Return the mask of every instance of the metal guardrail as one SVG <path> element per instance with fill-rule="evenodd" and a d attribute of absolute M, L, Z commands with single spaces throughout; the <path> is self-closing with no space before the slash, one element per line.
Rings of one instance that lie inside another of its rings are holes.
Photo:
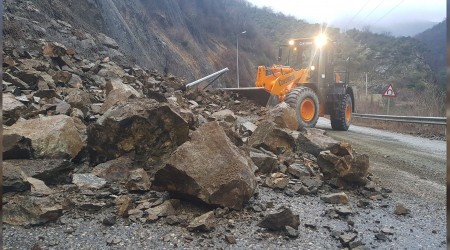
<path fill-rule="evenodd" d="M 363 114 L 353 113 L 352 115 L 355 117 L 370 119 L 388 121 L 402 122 L 415 123 L 427 124 L 438 125 L 446 125 L 447 123 L 447 118 L 445 117 L 429 117 L 407 116 L 401 116 L 385 115 Z"/>

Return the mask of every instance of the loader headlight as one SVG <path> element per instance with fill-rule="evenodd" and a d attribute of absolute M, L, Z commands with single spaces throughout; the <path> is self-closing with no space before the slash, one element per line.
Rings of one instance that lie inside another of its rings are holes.
<path fill-rule="evenodd" d="M 310 68 L 311 71 L 314 71 L 315 70 L 315 66 L 313 64 Z"/>
<path fill-rule="evenodd" d="M 325 34 L 318 34 L 320 35 L 316 36 L 315 41 L 315 43 L 317 47 L 321 47 L 327 43 L 327 38 Z"/>
<path fill-rule="evenodd" d="M 287 43 L 292 46 L 293 44 L 294 46 L 294 40 L 291 40 Z"/>

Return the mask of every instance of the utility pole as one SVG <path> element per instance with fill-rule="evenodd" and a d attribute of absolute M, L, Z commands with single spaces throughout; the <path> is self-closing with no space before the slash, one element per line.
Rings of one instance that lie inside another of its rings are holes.
<path fill-rule="evenodd" d="M 367 98 L 368 93 L 367 84 L 368 86 L 367 73 L 369 72 L 364 72 L 365 74 L 365 93 Z"/>
<path fill-rule="evenodd" d="M 247 32 L 245 31 L 242 32 L 237 34 L 236 39 L 237 55 L 237 66 L 236 64 L 237 68 L 237 85 L 238 89 L 240 87 L 239 84 L 239 47 L 238 42 L 239 34 L 244 34 Z"/>

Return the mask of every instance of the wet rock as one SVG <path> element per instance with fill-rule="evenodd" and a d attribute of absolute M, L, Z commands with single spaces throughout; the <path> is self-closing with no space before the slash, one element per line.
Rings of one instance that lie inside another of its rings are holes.
<path fill-rule="evenodd" d="M 14 95 L 10 93 L 4 93 L 2 94 L 3 100 L 3 104 L 2 108 L 3 114 L 3 124 L 8 125 L 8 126 L 13 124 L 20 118 L 21 114 L 26 108 L 26 106 L 16 99 Z"/>
<path fill-rule="evenodd" d="M 343 143 L 337 147 L 333 151 L 341 155 L 334 154 L 331 150 L 322 151 L 317 158 L 317 163 L 321 170 L 323 174 L 325 179 L 330 179 L 336 177 L 348 182 L 361 185 L 365 185 L 367 182 L 368 171 L 369 165 L 369 157 L 364 154 L 357 154 L 356 152 L 352 152 L 351 147 L 347 144 Z"/>
<path fill-rule="evenodd" d="M 284 129 L 279 128 L 275 123 L 269 121 L 265 121 L 260 123 L 257 129 L 253 133 L 249 139 L 248 145 L 254 148 L 259 148 L 261 147 L 274 153 L 279 154 L 285 151 L 294 152 L 296 148 L 295 138 L 293 137 L 292 133 Z"/>
<path fill-rule="evenodd" d="M 48 185 L 61 184 L 70 182 L 70 178 L 69 175 L 74 168 L 74 164 L 70 161 L 58 159 L 47 159 L 43 160 L 9 160 L 3 161 L 3 166 L 7 166 L 12 169 L 19 169 L 25 173 L 27 177 L 32 177 L 44 181 Z"/>
<path fill-rule="evenodd" d="M 126 188 L 130 191 L 149 191 L 151 186 L 150 178 L 145 170 L 141 168 L 134 170 L 130 172 L 129 176 L 128 181 L 126 184 Z"/>
<path fill-rule="evenodd" d="M 187 123 L 175 112 L 166 104 L 162 104 L 150 99 L 134 99 L 125 104 L 117 106 L 107 111 L 104 115 L 99 118 L 95 124 L 88 126 L 88 147 L 91 163 L 95 164 L 107 161 L 129 153 L 135 153 L 135 158 L 139 158 L 144 161 L 148 159 L 154 162 L 158 162 L 173 151 L 188 139 L 189 128 Z"/>
<path fill-rule="evenodd" d="M 235 115 L 231 110 L 227 109 L 223 110 L 221 110 L 212 114 L 211 117 L 218 121 L 224 121 L 232 123 L 237 119 Z"/>
<path fill-rule="evenodd" d="M 184 198 L 195 197 L 206 203 L 236 209 L 242 209 L 244 203 L 248 201 L 255 191 L 256 185 L 256 180 L 254 172 L 256 168 L 251 160 L 244 156 L 240 150 L 230 141 L 223 130 L 217 122 L 211 122 L 203 125 L 192 133 L 191 140 L 185 143 L 174 152 L 165 167 L 156 172 L 153 187 L 159 190 L 166 190 L 174 194 L 183 195 Z"/>
<path fill-rule="evenodd" d="M 73 178 L 72 183 L 76 185 L 81 189 L 99 189 L 105 186 L 107 182 L 103 179 L 96 176 L 92 174 L 73 174 Z"/>
<path fill-rule="evenodd" d="M 52 191 L 48 186 L 46 186 L 44 182 L 38 179 L 36 179 L 32 177 L 27 177 L 27 182 L 30 183 L 31 187 L 31 192 L 32 194 L 45 195 L 49 195 L 53 193 L 53 189 Z"/>
<path fill-rule="evenodd" d="M 120 195 L 122 196 L 117 197 L 115 201 L 116 205 L 117 212 L 119 216 L 123 217 L 127 217 L 128 215 L 128 211 L 134 207 L 133 200 L 127 195 Z"/>
<path fill-rule="evenodd" d="M 305 176 L 310 176 L 312 171 L 306 166 L 304 164 L 297 162 L 294 163 L 289 165 L 287 169 L 287 172 L 292 175 L 298 178 Z"/>
<path fill-rule="evenodd" d="M 3 183 L 2 181 L 3 188 L 3 192 L 21 192 L 25 191 L 30 190 L 30 186 L 29 182 L 26 181 L 27 177 L 28 177 L 26 173 L 18 166 L 13 165 L 8 162 L 3 162 L 2 167 Z"/>
<path fill-rule="evenodd" d="M 327 203 L 338 204 L 347 204 L 349 200 L 349 198 L 344 192 L 340 192 L 338 193 L 334 193 L 320 196 L 321 200 L 322 200 Z"/>
<path fill-rule="evenodd" d="M 311 128 L 306 128 L 303 132 L 299 134 L 297 141 L 300 150 L 311 154 L 317 157 L 321 152 L 326 150 L 333 145 L 338 143 L 333 139 L 325 135 L 325 131 L 321 129 Z"/>
<path fill-rule="evenodd" d="M 269 187 L 271 188 L 284 189 L 289 183 L 289 179 L 285 174 L 281 173 L 274 173 L 269 176 L 271 177 L 266 178 L 265 184 Z"/>
<path fill-rule="evenodd" d="M 106 180 L 110 182 L 118 182 L 127 181 L 133 162 L 129 157 L 119 157 L 119 158 L 102 163 L 94 167 L 91 173 Z"/>
<path fill-rule="evenodd" d="M 271 173 L 275 171 L 278 163 L 278 159 L 277 159 L 276 155 L 275 155 L 271 153 L 267 153 L 263 151 L 256 152 L 254 151 L 250 151 L 250 157 L 255 164 L 258 168 L 259 173 Z"/>
<path fill-rule="evenodd" d="M 63 45 L 59 43 L 55 42 L 47 42 L 42 48 L 42 52 L 45 56 L 56 57 L 60 57 L 66 55 L 67 51 L 67 48 Z"/>
<path fill-rule="evenodd" d="M 146 210 L 147 214 L 151 214 L 155 215 L 159 217 L 165 217 L 170 215 L 174 215 L 176 214 L 176 210 L 179 206 L 180 205 L 180 201 L 175 199 L 171 199 L 165 201 L 161 204 L 157 206 L 150 208 Z"/>
<path fill-rule="evenodd" d="M 394 214 L 399 215 L 405 215 L 410 213 L 410 210 L 406 208 L 403 204 L 398 204 L 395 209 Z"/>
<path fill-rule="evenodd" d="M 31 145 L 31 141 L 30 139 L 20 135 L 14 134 L 5 134 L 3 137 L 3 158 L 4 160 L 13 159 L 31 159 L 33 156 L 33 149 Z"/>
<path fill-rule="evenodd" d="M 215 220 L 214 211 L 211 211 L 193 219 L 189 224 L 187 228 L 190 231 L 196 231 L 207 232 L 212 230 L 215 226 Z"/>
<path fill-rule="evenodd" d="M 290 226 L 285 226 L 285 232 L 288 237 L 292 238 L 296 238 L 300 235 L 299 234 L 298 230 L 295 229 Z"/>
<path fill-rule="evenodd" d="M 281 128 L 286 128 L 292 130 L 297 130 L 298 126 L 299 126 L 297 120 L 295 110 L 288 105 L 287 103 L 283 102 L 282 102 L 273 107 L 269 112 L 269 119 L 271 120 Z"/>
<path fill-rule="evenodd" d="M 27 120 L 20 120 L 10 127 L 4 130 L 4 135 L 16 134 L 31 139 L 33 149 L 35 158 L 66 158 L 73 159 L 81 151 L 83 144 L 82 140 L 73 120 L 69 117 L 64 115 L 55 115 L 57 116 L 44 117 Z"/>
<path fill-rule="evenodd" d="M 290 226 L 292 228 L 296 230 L 300 224 L 299 217 L 299 215 L 294 215 L 290 209 L 288 208 L 281 208 L 280 210 L 275 213 L 267 215 L 264 219 L 256 225 L 263 228 L 267 228 L 271 230 L 278 231 L 284 230 L 286 226 Z"/>
<path fill-rule="evenodd" d="M 26 197 L 17 197 L 7 203 L 3 207 L 3 217 L 2 215 L 3 222 L 12 225 L 41 225 L 50 222 L 55 222 L 62 214 L 62 206 L 58 204 L 55 200 L 49 197 L 32 197 L 28 196 Z"/>

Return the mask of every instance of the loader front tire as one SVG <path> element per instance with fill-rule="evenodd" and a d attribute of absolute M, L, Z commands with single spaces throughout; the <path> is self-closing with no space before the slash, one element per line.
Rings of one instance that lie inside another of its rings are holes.
<path fill-rule="evenodd" d="M 319 113 L 319 103 L 318 98 L 315 92 L 311 88 L 305 87 L 299 87 L 291 90 L 286 96 L 284 101 L 293 108 L 296 112 L 296 117 L 300 128 L 307 128 L 314 127 L 318 121 Z"/>
<path fill-rule="evenodd" d="M 352 106 L 352 102 L 351 98 L 349 94 L 346 94 L 342 100 L 338 103 L 336 109 L 333 114 L 330 115 L 331 125 L 331 126 L 333 130 L 342 131 L 346 131 L 349 129 L 351 121 L 353 108 Z"/>

